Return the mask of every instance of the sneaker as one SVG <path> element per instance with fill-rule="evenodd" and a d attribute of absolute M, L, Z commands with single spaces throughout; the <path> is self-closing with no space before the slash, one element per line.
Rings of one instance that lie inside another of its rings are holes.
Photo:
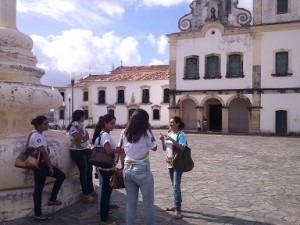
<path fill-rule="evenodd" d="M 101 223 L 99 224 L 104 225 L 117 225 L 115 221 L 113 219 L 109 218 L 105 221 L 101 221 Z"/>
<path fill-rule="evenodd" d="M 182 217 L 181 211 L 176 210 L 174 216 L 175 219 L 181 219 Z"/>
<path fill-rule="evenodd" d="M 63 203 L 61 201 L 57 200 L 55 201 L 48 201 L 48 206 L 60 205 Z"/>
<path fill-rule="evenodd" d="M 44 221 L 50 219 L 51 219 L 51 217 L 47 215 L 42 214 L 38 216 L 34 216 L 34 220 L 39 221 Z"/>
<path fill-rule="evenodd" d="M 85 203 L 95 203 L 96 199 L 97 198 L 92 197 L 94 196 L 88 195 L 83 195 L 81 200 Z"/>

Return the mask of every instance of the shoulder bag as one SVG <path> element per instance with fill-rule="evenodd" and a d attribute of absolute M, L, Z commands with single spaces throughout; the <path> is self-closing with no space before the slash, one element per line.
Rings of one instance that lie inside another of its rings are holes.
<path fill-rule="evenodd" d="M 26 169 L 39 168 L 40 160 L 41 156 L 40 151 L 36 148 L 34 148 L 28 147 L 30 138 L 31 136 L 34 132 L 32 132 L 29 136 L 24 150 L 18 155 L 15 161 L 15 167 Z"/>
<path fill-rule="evenodd" d="M 187 146 L 186 145 L 183 151 L 182 151 L 173 146 L 173 168 L 178 171 L 183 172 L 188 172 L 192 170 L 194 166 L 194 164 L 193 160 L 191 156 L 191 148 Z M 177 137 L 177 141 L 178 143 L 178 138 L 179 134 Z"/>
<path fill-rule="evenodd" d="M 89 160 L 90 164 L 98 167 L 105 168 L 110 168 L 114 167 L 115 164 L 114 159 L 114 155 L 112 154 L 107 154 L 104 148 L 105 147 L 98 147 L 100 146 L 101 136 L 103 132 L 101 132 L 99 136 L 98 146 L 93 147 L 90 159 Z"/>

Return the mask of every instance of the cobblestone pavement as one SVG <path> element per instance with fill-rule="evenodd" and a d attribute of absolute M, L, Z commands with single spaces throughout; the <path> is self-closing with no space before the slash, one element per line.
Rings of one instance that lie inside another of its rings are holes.
<path fill-rule="evenodd" d="M 174 220 L 171 213 L 165 211 L 165 206 L 172 206 L 172 192 L 166 167 L 164 162 L 165 158 L 160 143 L 157 152 L 151 152 L 151 166 L 155 179 L 155 205 L 158 225 L 218 225 L 222 224 L 241 225 L 300 225 L 300 138 L 284 137 L 273 137 L 200 134 L 188 134 L 188 142 L 192 149 L 192 153 L 195 164 L 193 171 L 183 175 L 182 184 L 183 203 L 182 208 L 183 220 Z M 44 222 L 34 222 L 32 218 L 25 218 L 1 223 L 1 225 L 49 224 L 62 225 L 93 225 L 100 224 L 100 219 L 94 204 L 86 204 L 79 202 L 54 214 L 52 220 Z M 125 191 L 113 190 L 113 202 L 118 203 L 121 207 L 117 209 L 112 209 L 112 215 L 119 225 L 125 225 Z M 137 224 L 143 225 L 142 205 L 141 197 L 139 201 Z M 116 130 L 112 132 L 116 140 L 121 130 Z M 158 140 L 160 132 L 167 131 L 153 130 Z"/>

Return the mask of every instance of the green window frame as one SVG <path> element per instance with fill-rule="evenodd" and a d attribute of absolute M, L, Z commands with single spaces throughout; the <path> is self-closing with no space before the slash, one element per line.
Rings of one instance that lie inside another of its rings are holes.
<path fill-rule="evenodd" d="M 142 103 L 149 103 L 149 95 L 150 97 L 149 93 L 149 89 L 143 89 L 142 92 Z"/>
<path fill-rule="evenodd" d="M 288 12 L 288 0 L 277 0 L 277 14 L 283 14 Z"/>
<path fill-rule="evenodd" d="M 221 77 L 220 70 L 220 57 L 216 55 L 211 55 L 206 57 L 205 74 L 205 78 L 210 79 L 219 78 Z"/>
<path fill-rule="evenodd" d="M 232 54 L 228 56 L 227 72 L 226 77 L 243 77 L 243 66 L 242 55 L 240 54 Z"/>
<path fill-rule="evenodd" d="M 83 94 L 83 101 L 88 101 L 88 91 L 84 91 Z"/>
<path fill-rule="evenodd" d="M 65 118 L 65 109 L 60 109 L 59 112 L 59 118 L 60 120 L 64 120 Z"/>
<path fill-rule="evenodd" d="M 121 104 L 125 103 L 124 90 L 118 90 L 118 92 L 117 103 Z"/>
<path fill-rule="evenodd" d="M 108 114 L 110 114 L 114 116 L 114 109 L 109 109 L 108 112 Z"/>
<path fill-rule="evenodd" d="M 285 52 L 277 52 L 276 55 L 276 75 L 280 75 L 283 76 L 288 75 L 288 52 L 284 51 Z"/>
<path fill-rule="evenodd" d="M 185 60 L 185 64 L 184 79 L 199 79 L 199 57 L 194 55 L 194 56 L 187 57 Z"/>
<path fill-rule="evenodd" d="M 160 120 L 160 110 L 158 109 L 153 109 L 153 120 Z"/>
<path fill-rule="evenodd" d="M 98 93 L 98 104 L 105 104 L 105 101 L 106 95 L 104 90 L 100 90 Z"/>
<path fill-rule="evenodd" d="M 163 91 L 163 103 L 169 103 L 170 98 L 169 93 L 169 89 L 167 88 L 166 87 Z"/>

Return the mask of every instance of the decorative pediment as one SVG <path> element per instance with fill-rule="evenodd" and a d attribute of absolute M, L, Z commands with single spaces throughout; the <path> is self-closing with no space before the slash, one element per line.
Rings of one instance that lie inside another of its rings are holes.
<path fill-rule="evenodd" d="M 250 24 L 251 20 L 251 13 L 247 10 L 243 8 L 237 8 L 238 0 L 194 0 L 190 5 L 191 13 L 187 14 L 180 18 L 179 23 L 178 21 L 178 26 L 181 31 L 194 31 L 201 30 L 204 25 L 209 22 L 214 21 L 218 21 L 226 27 L 237 27 L 246 26 Z"/>

